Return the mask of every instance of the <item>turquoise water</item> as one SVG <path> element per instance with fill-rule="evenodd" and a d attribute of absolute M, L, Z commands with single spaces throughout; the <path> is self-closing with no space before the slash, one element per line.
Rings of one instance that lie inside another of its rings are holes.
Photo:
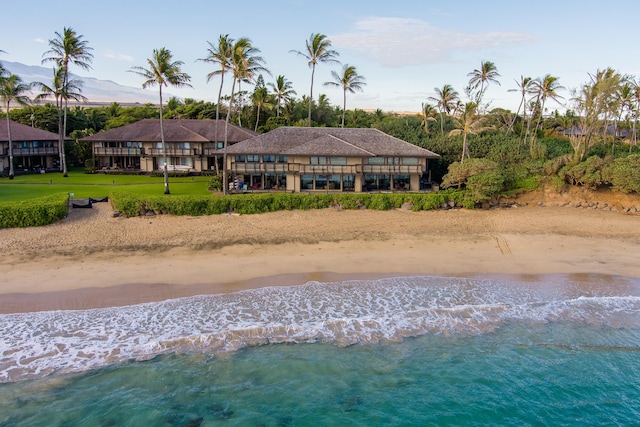
<path fill-rule="evenodd" d="M 263 289 L 222 296 L 205 296 L 113 309 L 0 315 L 0 379 L 0 426 L 83 425 L 89 426 L 306 425 L 635 425 L 640 417 L 640 287 L 637 281 L 619 278 L 530 282 L 423 277 L 332 283 L 310 283 L 300 287 Z"/>

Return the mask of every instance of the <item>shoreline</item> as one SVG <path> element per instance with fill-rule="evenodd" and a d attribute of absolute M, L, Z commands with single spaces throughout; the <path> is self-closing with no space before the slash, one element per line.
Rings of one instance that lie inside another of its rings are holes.
<path fill-rule="evenodd" d="M 313 280 L 322 282 L 418 275 L 463 277 L 489 277 L 503 275 L 522 278 L 555 275 L 596 275 L 640 278 L 640 216 L 560 207 L 526 207 L 485 211 L 458 210 L 419 212 L 401 211 L 342 211 L 331 209 L 308 211 L 286 211 L 255 215 L 223 215 L 207 217 L 164 217 L 112 218 L 110 204 L 96 204 L 93 209 L 72 210 L 66 219 L 50 226 L 25 229 L 1 229 L 0 237 L 0 313 L 66 309 L 83 309 L 134 304 L 201 294 L 223 293 L 266 286 L 297 285 Z"/>

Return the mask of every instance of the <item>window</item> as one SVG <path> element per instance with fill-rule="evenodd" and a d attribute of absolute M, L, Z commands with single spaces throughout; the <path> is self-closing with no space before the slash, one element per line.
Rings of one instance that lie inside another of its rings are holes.
<path fill-rule="evenodd" d="M 341 187 L 341 176 L 339 175 L 329 175 L 328 178 L 328 189 L 331 190 L 339 190 Z"/>
<path fill-rule="evenodd" d="M 373 157 L 366 159 L 368 160 L 368 164 L 373 165 L 383 165 L 384 163 L 384 158 L 380 157 Z"/>
<path fill-rule="evenodd" d="M 260 156 L 258 155 L 247 155 L 247 162 L 255 163 L 259 163 L 260 161 Z"/>
<path fill-rule="evenodd" d="M 217 149 L 221 149 L 224 148 L 224 142 L 217 142 L 216 145 Z"/>
<path fill-rule="evenodd" d="M 347 163 L 347 158 L 345 157 L 331 157 L 330 160 L 330 164 L 335 165 L 346 165 Z"/>
<path fill-rule="evenodd" d="M 402 164 L 407 165 L 418 165 L 419 163 L 419 159 L 414 157 L 407 157 L 402 159 Z"/>
<path fill-rule="evenodd" d="M 288 161 L 287 156 L 278 156 L 278 163 L 287 163 Z"/>
<path fill-rule="evenodd" d="M 246 159 L 244 155 L 236 155 L 235 158 L 235 162 L 238 163 L 243 163 L 247 160 Z"/>
<path fill-rule="evenodd" d="M 400 157 L 388 157 L 387 160 L 387 164 L 390 165 L 399 165 L 400 163 Z"/>
<path fill-rule="evenodd" d="M 328 175 L 316 175 L 315 178 L 315 189 L 318 190 L 322 190 L 327 189 Z"/>
<path fill-rule="evenodd" d="M 275 156 L 273 155 L 263 155 L 263 162 L 266 163 L 274 163 L 275 161 Z"/>
<path fill-rule="evenodd" d="M 300 177 L 301 183 L 301 190 L 309 190 L 313 189 L 313 175 L 301 175 L 301 179 Z"/>
<path fill-rule="evenodd" d="M 327 158 L 325 157 L 312 156 L 311 158 L 310 156 L 310 164 L 314 165 L 327 164 Z"/>

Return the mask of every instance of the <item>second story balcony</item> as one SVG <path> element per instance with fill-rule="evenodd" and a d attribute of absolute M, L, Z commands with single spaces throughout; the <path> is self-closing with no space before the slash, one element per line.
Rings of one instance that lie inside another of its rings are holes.
<path fill-rule="evenodd" d="M 168 156 L 196 156 L 202 153 L 198 148 L 184 148 L 172 147 L 168 145 L 167 147 L 166 154 Z M 153 148 L 145 150 L 146 155 L 155 156 L 162 156 L 165 154 L 161 148 Z"/>
<path fill-rule="evenodd" d="M 140 148 L 134 148 L 112 147 L 94 147 L 93 150 L 94 155 L 99 156 L 140 156 L 143 150 Z"/>
<path fill-rule="evenodd" d="M 19 148 L 13 148 L 13 156 L 39 156 L 54 155 L 58 155 L 58 147 L 21 147 Z M 4 148 L 3 151 L 7 156 L 9 154 L 7 148 Z"/>

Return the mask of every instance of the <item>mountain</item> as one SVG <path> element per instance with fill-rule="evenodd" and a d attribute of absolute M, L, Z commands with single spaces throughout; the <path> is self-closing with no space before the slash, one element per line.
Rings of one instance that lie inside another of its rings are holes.
<path fill-rule="evenodd" d="M 110 80 L 100 80 L 95 78 L 75 75 L 71 73 L 71 78 L 82 81 L 82 95 L 88 99 L 88 103 L 99 104 L 117 102 L 122 104 L 149 103 L 158 104 L 158 95 L 156 91 L 142 90 L 144 89 L 121 85 Z M 40 82 L 50 85 L 53 79 L 53 67 L 31 66 L 16 62 L 1 61 L 4 67 L 11 73 L 16 74 L 21 77 L 24 82 Z M 168 94 L 167 100 L 173 95 Z"/>

